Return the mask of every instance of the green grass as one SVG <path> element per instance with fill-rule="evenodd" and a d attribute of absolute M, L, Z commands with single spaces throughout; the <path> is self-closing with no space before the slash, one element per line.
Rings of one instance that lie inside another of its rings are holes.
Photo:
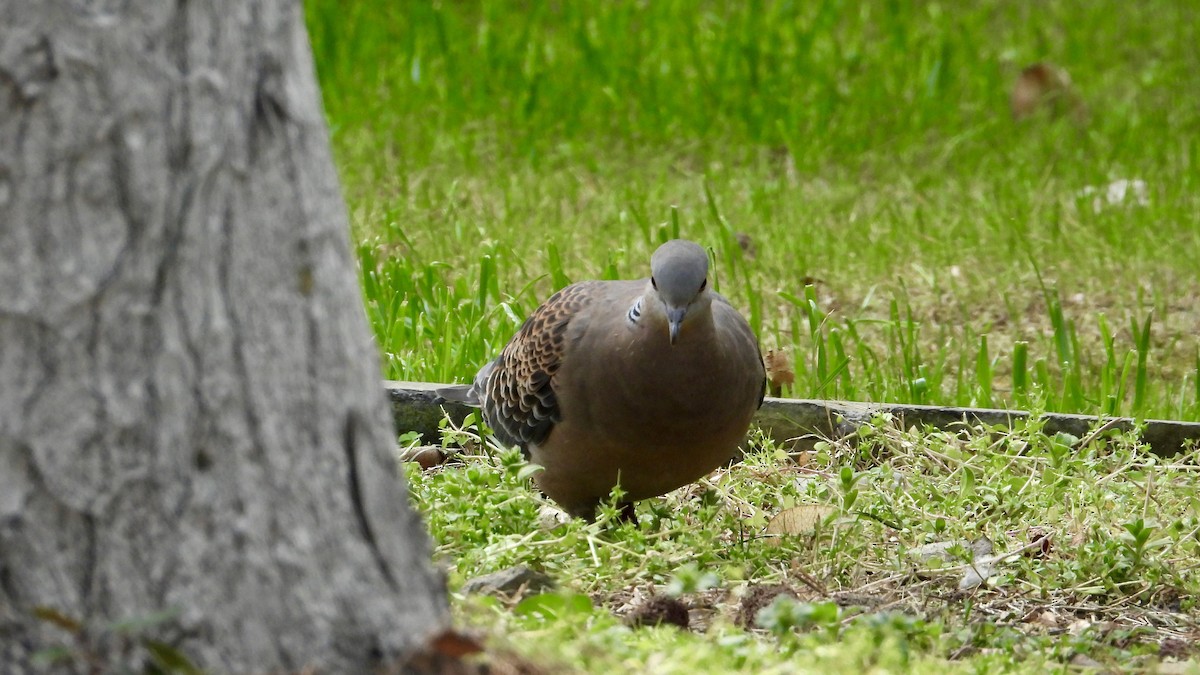
<path fill-rule="evenodd" d="M 933 3 L 768 3 L 754 11 L 739 3 L 531 3 L 527 12 L 507 3 L 308 3 L 314 47 L 365 276 L 366 297 L 391 378 L 465 381 L 510 335 L 523 316 L 554 289 L 576 278 L 643 276 L 654 245 L 677 233 L 712 247 L 720 289 L 748 314 L 764 345 L 793 355 L 798 377 L 791 395 L 1019 407 L 1029 388 L 1039 388 L 1052 410 L 1199 419 L 1195 298 L 1200 240 L 1196 157 L 1200 148 L 1200 78 L 1195 9 L 1185 2 L 1113 7 L 1107 3 L 1056 2 L 1028 8 L 1009 2 L 984 2 L 951 11 Z M 1005 99 L 1019 65 L 1048 58 L 1069 70 L 1090 110 L 1086 125 L 1044 115 L 1018 125 L 1010 119 Z M 1095 210 L 1079 190 L 1120 178 L 1145 180 L 1150 204 Z M 812 282 L 822 322 L 814 331 L 805 285 Z M 757 255 L 745 257 L 733 241 L 736 231 L 750 235 Z M 1026 371 L 1013 369 L 1021 348 Z"/>
<path fill-rule="evenodd" d="M 456 595 L 459 621 L 497 636 L 501 646 L 547 665 L 568 665 L 586 672 L 862 672 L 1011 671 L 1044 672 L 1085 656 L 1109 667 L 1149 667 L 1190 632 L 1200 614 L 1200 503 L 1194 454 L 1166 462 L 1144 452 L 1134 436 L 1100 431 L 1084 439 L 1044 435 L 1036 423 L 1009 433 L 904 431 L 882 415 L 847 439 L 798 455 L 759 438 L 743 462 L 664 498 L 641 503 L 635 523 L 618 521 L 610 506 L 595 524 L 547 519 L 544 501 L 528 485 L 524 463 L 516 451 L 502 452 L 468 440 L 468 451 L 456 461 L 427 471 L 406 464 L 415 502 L 425 512 L 453 591 L 470 577 L 526 563 L 558 580 L 558 592 L 515 600 Z M 954 548 L 950 560 L 920 560 L 915 551 L 931 543 L 968 542 L 987 537 L 998 552 L 1024 552 L 1001 564 L 983 588 L 958 590 L 966 558 Z M 632 629 L 623 620 L 642 598 L 654 593 L 676 593 L 702 624 L 690 632 L 668 627 Z M 749 632 L 733 623 L 740 603 L 750 585 L 790 584 L 801 598 L 785 617 L 761 615 Z M 800 505 L 824 505 L 830 513 L 815 529 L 780 538 L 761 534 L 770 517 Z"/>
<path fill-rule="evenodd" d="M 644 277 L 653 247 L 676 235 L 697 240 L 712 250 L 716 287 L 748 316 L 764 347 L 790 355 L 797 377 L 785 394 L 802 397 L 988 406 L 1200 420 L 1200 82 L 1200 7 L 1188 2 L 813 2 L 358 2 L 308 0 L 306 11 L 363 278 L 364 297 L 390 379 L 467 382 L 544 297 L 575 279 Z M 1065 662 L 1069 639 L 1034 635 L 1021 620 L 979 611 L 979 605 L 1023 594 L 1075 603 L 1095 593 L 1115 607 L 1152 607 L 1147 583 L 1196 590 L 1191 567 L 1169 573 L 1185 543 L 1149 553 L 1114 577 L 1125 525 L 1152 520 L 1183 542 L 1196 508 L 1185 468 L 1168 481 L 1120 440 L 1062 457 L 1067 443 L 1027 430 L 993 449 L 987 435 L 889 437 L 889 452 L 855 467 L 872 478 L 852 511 L 889 504 L 908 520 L 894 533 L 855 516 L 822 551 L 753 548 L 743 537 L 779 500 L 827 502 L 831 494 L 792 494 L 790 482 L 768 495 L 735 478 L 718 503 L 650 519 L 652 558 L 628 558 L 638 533 L 627 529 L 530 532 L 532 500 L 502 460 L 474 458 L 463 467 L 409 477 L 459 578 L 539 554 L 560 561 L 571 591 L 609 599 L 639 584 L 666 584 L 686 558 L 727 571 L 722 588 L 735 595 L 744 580 L 786 578 L 791 555 L 831 587 L 852 589 L 894 552 L 931 539 L 1044 525 L 1057 531 L 1059 557 L 1024 563 L 984 596 L 921 615 L 925 628 L 886 629 L 878 651 L 861 646 L 879 637 L 869 625 L 781 634 L 783 643 L 717 626 L 711 634 L 629 633 L 602 610 L 581 611 L 563 626 L 592 626 L 586 640 L 499 605 L 475 609 L 505 637 L 601 670 L 627 663 L 657 671 L 652 646 L 726 668 L 783 669 L 778 650 L 829 654 L 828 669 L 864 669 L 856 657 L 933 659 L 985 670 Z M 1088 113 L 1084 122 L 1043 112 L 1017 124 L 1008 112 L 1008 93 L 1021 67 L 1044 59 L 1069 71 Z M 1096 208 L 1083 190 L 1119 179 L 1144 180 L 1148 199 Z M 982 453 L 979 463 L 943 447 L 938 468 L 919 449 L 948 445 Z M 849 458 L 844 447 L 817 464 L 832 474 Z M 934 534 L 918 514 L 940 514 L 947 530 Z M 877 472 L 912 489 L 890 496 Z M 985 650 L 1019 645 L 1015 662 Z M 454 543 L 464 529 L 481 529 L 469 546 Z M 977 492 L 962 492 L 968 474 Z"/>

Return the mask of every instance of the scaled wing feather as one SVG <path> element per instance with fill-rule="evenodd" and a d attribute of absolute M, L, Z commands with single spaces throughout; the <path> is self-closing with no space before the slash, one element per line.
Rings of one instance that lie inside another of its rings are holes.
<path fill-rule="evenodd" d="M 570 322 L 587 303 L 602 282 L 582 282 L 568 287 L 553 295 L 531 315 L 495 361 L 487 382 L 484 411 L 486 419 L 500 442 L 525 448 L 529 445 L 544 442 L 560 418 L 560 412 L 554 388 L 554 375 L 561 366 L 567 347 L 567 329 Z"/>

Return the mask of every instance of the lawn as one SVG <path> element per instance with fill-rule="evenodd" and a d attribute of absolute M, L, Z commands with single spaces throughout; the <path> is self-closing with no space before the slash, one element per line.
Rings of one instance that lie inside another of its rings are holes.
<path fill-rule="evenodd" d="M 717 287 L 749 318 L 764 347 L 790 356 L 796 377 L 788 396 L 984 406 L 1200 420 L 1200 190 L 1200 6 L 1184 2 L 761 2 L 310 2 L 309 26 L 363 277 L 364 297 L 390 379 L 466 382 L 542 299 L 574 279 L 643 277 L 656 244 L 681 235 L 711 248 Z M 1081 439 L 1047 437 L 1034 427 L 1001 434 L 904 429 L 879 419 L 859 435 L 805 454 L 758 438 L 745 462 L 639 509 L 639 523 L 539 525 L 538 502 L 516 457 L 476 443 L 454 463 L 407 475 L 458 590 L 465 579 L 521 561 L 540 565 L 560 581 L 558 594 L 515 604 L 457 595 L 456 610 L 520 654 L 590 670 L 861 670 L 865 667 L 985 670 L 1067 664 L 1084 654 L 1103 663 L 1156 658 L 1195 637 L 1197 491 L 1191 457 L 1153 460 L 1129 437 L 1107 433 Z M 1031 534 L 1050 536 L 1045 549 L 1026 550 L 969 593 L 909 554 L 927 544 L 990 540 L 998 553 L 1029 546 Z M 1072 89 L 1018 122 L 1008 99 L 1023 66 L 1051 63 L 1070 74 Z M 621 621 L 642 596 L 669 588 L 705 621 L 688 633 L 665 627 L 631 632 Z M 736 624 L 736 608 L 749 587 L 785 583 L 797 592 L 748 632 Z M 798 504 L 831 508 L 818 527 L 778 542 L 761 535 L 772 515 Z M 1127 194 L 1110 200 L 1108 187 L 1122 181 Z"/>

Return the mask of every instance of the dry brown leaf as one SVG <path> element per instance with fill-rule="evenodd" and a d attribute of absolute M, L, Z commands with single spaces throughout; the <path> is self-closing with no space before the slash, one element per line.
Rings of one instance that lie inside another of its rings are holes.
<path fill-rule="evenodd" d="M 776 397 L 781 396 L 783 385 L 791 386 L 794 382 L 795 375 L 786 352 L 770 349 L 764 356 L 764 362 L 769 383 L 770 394 Z"/>
<path fill-rule="evenodd" d="M 798 506 L 783 510 L 770 519 L 767 525 L 765 532 L 770 535 L 803 535 L 812 533 L 826 517 L 834 513 L 837 509 L 824 505 L 811 504 Z"/>
<path fill-rule="evenodd" d="M 1058 614 L 1051 610 L 1045 610 L 1040 612 L 1036 615 L 1035 622 L 1049 629 L 1059 629 L 1062 625 L 1062 619 Z"/>
<path fill-rule="evenodd" d="M 429 645 L 440 654 L 454 658 L 460 658 L 467 655 L 483 652 L 483 646 L 479 639 L 474 636 L 452 629 L 447 629 L 430 640 Z"/>
<path fill-rule="evenodd" d="M 416 462 L 424 470 L 428 470 L 445 462 L 447 458 L 445 454 L 439 446 L 416 446 L 405 450 L 401 453 L 400 460 L 406 462 Z"/>
<path fill-rule="evenodd" d="M 1053 115 L 1068 113 L 1078 122 L 1084 121 L 1086 114 L 1086 108 L 1074 88 L 1070 77 L 1064 69 L 1049 63 L 1042 62 L 1030 65 L 1023 69 L 1014 84 L 1010 99 L 1010 107 L 1013 119 L 1019 121 L 1028 118 L 1040 110 L 1045 109 Z"/>
<path fill-rule="evenodd" d="M 1028 539 L 1031 544 L 1036 543 L 1040 545 L 1029 549 L 1025 553 L 1025 557 L 1040 558 L 1044 558 L 1048 556 L 1053 549 L 1053 541 L 1048 531 L 1039 527 L 1029 528 L 1028 535 Z"/>
<path fill-rule="evenodd" d="M 451 673 L 472 674 L 476 673 L 495 672 L 481 664 L 463 660 L 463 657 L 478 654 L 483 651 L 483 645 L 478 639 L 468 634 L 451 629 L 447 629 L 428 639 L 425 644 L 409 654 L 398 668 L 389 668 L 386 672 L 406 672 Z"/>
<path fill-rule="evenodd" d="M 1080 635 L 1093 626 L 1093 622 L 1086 619 L 1080 618 L 1073 621 L 1067 626 L 1067 632 L 1071 635 L 1076 636 Z"/>

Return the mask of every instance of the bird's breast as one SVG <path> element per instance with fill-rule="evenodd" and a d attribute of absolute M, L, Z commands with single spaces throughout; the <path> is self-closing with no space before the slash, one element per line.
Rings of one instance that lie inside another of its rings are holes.
<path fill-rule="evenodd" d="M 665 325 L 660 332 L 644 325 L 600 339 L 580 339 L 569 354 L 571 368 L 564 367 L 559 375 L 567 375 L 572 381 L 558 383 L 582 394 L 563 402 L 562 416 L 596 429 L 598 433 L 638 436 L 643 441 L 695 438 L 729 428 L 731 420 L 748 423 L 757 405 L 762 384 L 761 363 L 751 334 L 748 346 L 735 342 L 744 336 L 719 332 L 707 325 L 684 333 L 675 345 L 670 345 Z"/>

